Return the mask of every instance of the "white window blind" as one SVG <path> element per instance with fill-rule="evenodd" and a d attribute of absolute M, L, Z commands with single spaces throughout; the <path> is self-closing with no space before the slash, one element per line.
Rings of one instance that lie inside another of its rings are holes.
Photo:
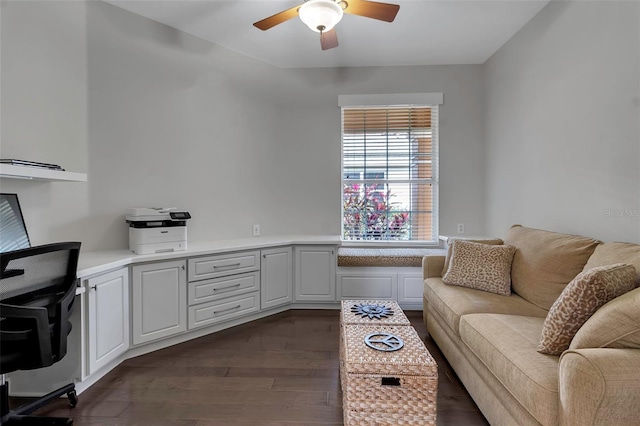
<path fill-rule="evenodd" d="M 362 107 L 342 106 L 342 137 L 343 239 L 354 241 L 417 241 L 427 243 L 436 243 L 438 237 L 437 204 L 437 140 L 438 106 L 406 106 L 368 106 Z"/>

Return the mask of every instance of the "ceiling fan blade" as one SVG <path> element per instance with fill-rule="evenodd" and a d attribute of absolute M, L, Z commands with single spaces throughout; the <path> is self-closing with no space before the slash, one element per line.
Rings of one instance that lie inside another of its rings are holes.
<path fill-rule="evenodd" d="M 328 31 L 321 32 L 321 44 L 322 50 L 327 50 L 338 46 L 338 41 L 337 34 L 334 28 Z"/>
<path fill-rule="evenodd" d="M 295 17 L 298 15 L 298 10 L 301 6 L 299 5 L 283 11 L 273 15 L 260 21 L 254 23 L 253 25 L 258 28 L 264 31 Z"/>
<path fill-rule="evenodd" d="M 344 11 L 346 13 L 371 18 L 388 22 L 393 22 L 401 6 L 393 4 L 375 2 L 363 0 L 346 0 L 345 2 L 347 5 Z"/>

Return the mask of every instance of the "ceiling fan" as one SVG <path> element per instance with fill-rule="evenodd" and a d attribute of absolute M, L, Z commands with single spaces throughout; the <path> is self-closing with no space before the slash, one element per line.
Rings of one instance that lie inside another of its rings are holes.
<path fill-rule="evenodd" d="M 362 0 L 306 0 L 303 4 L 291 8 L 254 23 L 254 26 L 264 31 L 297 16 L 312 30 L 320 33 L 322 51 L 339 46 L 334 26 L 342 19 L 344 13 L 356 15 L 388 22 L 393 22 L 399 10 L 399 5 Z"/>

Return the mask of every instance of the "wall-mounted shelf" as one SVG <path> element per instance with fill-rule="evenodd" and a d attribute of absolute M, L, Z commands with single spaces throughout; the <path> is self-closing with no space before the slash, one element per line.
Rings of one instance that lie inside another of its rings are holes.
<path fill-rule="evenodd" d="M 31 180 L 59 181 L 80 182 L 87 182 L 87 176 L 85 173 L 81 173 L 53 170 L 43 168 L 20 166 L 5 164 L 0 164 L 0 178 L 26 179 Z"/>

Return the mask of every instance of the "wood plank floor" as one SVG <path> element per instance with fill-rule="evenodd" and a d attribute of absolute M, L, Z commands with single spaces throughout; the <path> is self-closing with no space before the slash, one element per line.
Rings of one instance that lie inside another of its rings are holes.
<path fill-rule="evenodd" d="M 125 361 L 80 396 L 78 406 L 71 409 L 63 399 L 40 410 L 40 415 L 72 416 L 76 426 L 119 425 L 189 426 L 246 425 L 282 426 L 301 425 L 342 425 L 342 413 L 338 361 L 339 312 L 320 310 L 292 310 Z M 438 425 L 488 425 L 436 346 L 426 332 L 420 312 L 406 312 L 439 365 Z"/>

